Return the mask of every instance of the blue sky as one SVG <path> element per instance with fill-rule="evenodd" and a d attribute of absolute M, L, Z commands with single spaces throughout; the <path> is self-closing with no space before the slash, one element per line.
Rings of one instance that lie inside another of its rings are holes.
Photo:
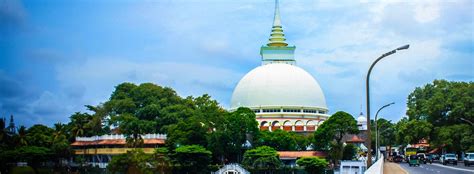
<path fill-rule="evenodd" d="M 57 122 L 67 122 L 71 114 L 77 111 L 85 111 L 84 105 L 95 105 L 107 100 L 116 85 L 122 82 L 132 82 L 137 83 L 150 82 L 174 88 L 181 96 L 209 94 L 227 108 L 229 104 L 233 88 L 246 73 L 260 64 L 259 47 L 266 43 L 269 36 L 273 17 L 274 2 L 270 0 L 255 1 L 251 0 L 236 1 L 210 0 L 113 1 L 109 0 L 97 1 L 90 0 L 74 1 L 30 1 L 0 0 L 0 117 L 16 116 L 17 124 L 29 126 L 38 123 L 50 125 Z M 282 21 L 288 43 L 296 46 L 297 64 L 306 70 L 318 80 L 325 94 L 327 103 L 331 113 L 342 110 L 357 116 L 361 109 L 365 112 L 365 75 L 372 61 L 381 54 L 405 44 L 411 44 L 410 50 L 401 51 L 380 62 L 372 73 L 371 90 L 373 111 L 386 103 L 395 102 L 396 104 L 384 110 L 380 116 L 396 121 L 406 114 L 406 96 L 415 88 L 431 82 L 435 79 L 444 79 L 456 81 L 474 81 L 474 1 L 450 1 L 280 1 Z"/>

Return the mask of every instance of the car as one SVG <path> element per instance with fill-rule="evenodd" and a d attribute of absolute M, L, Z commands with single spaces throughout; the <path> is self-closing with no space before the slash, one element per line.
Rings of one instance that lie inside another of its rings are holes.
<path fill-rule="evenodd" d="M 474 153 L 466 153 L 466 155 L 464 159 L 464 164 L 465 166 L 469 166 L 474 164 Z"/>
<path fill-rule="evenodd" d="M 403 156 L 398 155 L 398 156 L 393 157 L 393 161 L 397 163 L 403 162 L 403 158 L 404 160 Z"/>
<path fill-rule="evenodd" d="M 446 165 L 450 163 L 454 164 L 452 165 L 457 165 L 457 158 L 455 154 L 450 153 L 448 154 L 443 155 L 441 159 L 441 163 L 444 165 Z"/>
<path fill-rule="evenodd" d="M 426 164 L 427 163 L 432 163 L 430 159 L 429 160 L 428 156 L 423 153 L 418 153 L 417 155 L 419 159 L 420 163 Z"/>
<path fill-rule="evenodd" d="M 408 160 L 409 166 L 418 166 L 420 165 L 419 158 L 417 155 L 411 155 L 409 158 L 409 162 Z"/>

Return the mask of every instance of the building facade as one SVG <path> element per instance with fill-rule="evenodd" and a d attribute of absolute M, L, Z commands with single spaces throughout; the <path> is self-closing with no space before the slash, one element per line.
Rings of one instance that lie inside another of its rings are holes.
<path fill-rule="evenodd" d="M 262 64 L 249 72 L 242 78 L 234 89 L 231 101 L 231 111 L 241 107 L 247 107 L 253 110 L 256 114 L 259 125 L 261 130 L 271 130 L 282 129 L 287 131 L 302 132 L 314 132 L 322 122 L 329 117 L 324 94 L 318 82 L 307 72 L 303 69 L 297 66 L 294 56 L 296 47 L 287 45 L 281 22 L 278 1 L 276 1 L 273 24 L 269 40 L 267 44 L 261 47 L 260 52 Z"/>
<path fill-rule="evenodd" d="M 76 140 L 71 145 L 73 149 L 73 152 L 76 158 L 81 157 L 85 163 L 93 166 L 97 166 L 100 168 L 105 168 L 115 154 L 116 155 L 125 153 L 134 149 L 127 147 L 126 138 L 123 134 L 115 134 L 113 135 L 107 135 L 87 137 L 76 137 Z M 163 147 L 166 139 L 166 135 L 162 134 L 146 134 L 142 135 L 143 143 L 143 147 L 139 149 L 141 149 L 146 153 L 152 154 L 157 147 Z"/>

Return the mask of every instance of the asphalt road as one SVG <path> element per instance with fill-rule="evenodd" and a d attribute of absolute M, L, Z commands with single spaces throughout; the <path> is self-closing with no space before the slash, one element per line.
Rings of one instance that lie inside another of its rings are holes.
<path fill-rule="evenodd" d="M 444 165 L 436 163 L 430 164 L 422 164 L 419 166 L 415 167 L 411 167 L 406 163 L 400 163 L 400 166 L 404 169 L 410 174 L 473 174 L 474 172 L 474 166 L 467 167 L 463 165 L 464 164 L 459 162 L 457 166 L 451 165 Z"/>

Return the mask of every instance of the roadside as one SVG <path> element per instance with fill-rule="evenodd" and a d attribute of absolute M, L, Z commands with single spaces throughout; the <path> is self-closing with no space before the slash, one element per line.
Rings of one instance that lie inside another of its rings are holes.
<path fill-rule="evenodd" d="M 386 161 L 384 164 L 384 166 L 383 173 L 386 174 L 408 174 L 408 172 L 402 168 L 399 164 L 391 162 Z"/>
<path fill-rule="evenodd" d="M 458 166 L 460 167 L 456 166 L 450 166 L 434 163 L 432 164 L 437 166 L 451 169 L 461 171 L 471 172 L 474 173 L 474 169 L 469 169 L 466 167 Z"/>

